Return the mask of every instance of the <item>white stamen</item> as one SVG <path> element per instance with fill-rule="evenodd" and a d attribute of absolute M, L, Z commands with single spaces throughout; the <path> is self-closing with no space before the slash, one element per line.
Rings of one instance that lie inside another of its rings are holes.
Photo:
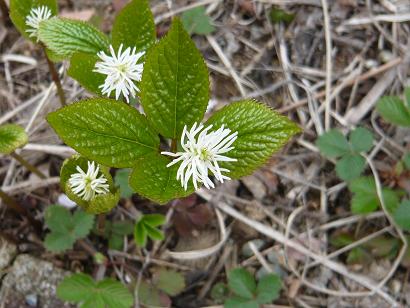
<path fill-rule="evenodd" d="M 32 8 L 30 11 L 29 15 L 26 16 L 26 19 L 25 24 L 32 29 L 27 29 L 26 32 L 29 33 L 29 37 L 35 37 L 39 42 L 38 34 L 39 26 L 41 22 L 50 18 L 52 14 L 51 10 L 46 6 L 40 6 L 42 7 Z"/>

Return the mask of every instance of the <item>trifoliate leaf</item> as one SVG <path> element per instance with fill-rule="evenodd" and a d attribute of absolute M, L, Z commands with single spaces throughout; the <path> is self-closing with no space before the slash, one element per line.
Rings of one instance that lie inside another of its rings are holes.
<path fill-rule="evenodd" d="M 136 109 L 124 103 L 109 99 L 99 98 L 86 100 L 75 103 L 51 113 L 47 116 L 47 120 L 64 142 L 73 148 L 85 157 L 107 166 L 120 168 L 133 166 L 139 158 L 148 155 L 152 155 L 156 153 L 159 145 L 159 137 L 149 126 L 144 116 L 139 113 Z"/>
<path fill-rule="evenodd" d="M 233 144 L 234 149 L 224 154 L 228 157 L 237 159 L 237 162 L 228 162 L 219 164 L 221 167 L 226 168 L 231 171 L 227 175 L 232 178 L 238 178 L 250 174 L 259 167 L 261 166 L 293 136 L 301 130 L 286 117 L 281 115 L 264 105 L 255 101 L 240 101 L 229 105 L 216 112 L 208 121 L 206 125 L 213 124 L 212 130 L 220 128 L 223 125 L 228 128 L 233 132 L 238 132 L 238 138 Z"/>
<path fill-rule="evenodd" d="M 134 233 L 134 237 L 137 244 L 143 248 L 146 244 L 148 237 L 154 240 L 163 240 L 164 236 L 163 232 L 154 227 L 159 226 L 160 223 L 165 222 L 165 216 L 158 214 L 148 214 L 142 216 L 135 225 Z"/>
<path fill-rule="evenodd" d="M 253 299 L 255 295 L 256 289 L 256 283 L 254 278 L 248 271 L 243 268 L 238 268 L 231 270 L 228 274 L 228 285 L 232 292 L 239 296 L 243 298 L 249 299 Z"/>
<path fill-rule="evenodd" d="M 358 127 L 350 133 L 349 138 L 349 140 L 351 144 L 354 151 L 359 152 L 366 152 L 370 150 L 373 146 L 373 136 L 371 132 L 365 128 L 361 127 Z"/>
<path fill-rule="evenodd" d="M 184 197 L 189 195 L 194 192 L 192 184 L 189 185 L 187 191 L 185 191 L 180 182 L 176 178 L 178 166 L 174 165 L 170 167 L 166 167 L 170 162 L 170 160 L 164 156 L 158 154 L 156 155 L 146 156 L 137 163 L 130 176 L 129 183 L 132 189 L 141 195 L 160 204 L 164 204 L 173 199 Z"/>
<path fill-rule="evenodd" d="M 97 55 L 78 52 L 74 53 L 70 60 L 70 66 L 67 73 L 74 79 L 79 82 L 81 86 L 82 86 L 89 91 L 98 95 L 102 95 L 99 86 L 103 84 L 106 77 L 105 75 L 99 73 L 93 72 L 96 62 L 100 59 Z"/>
<path fill-rule="evenodd" d="M 90 24 L 82 21 L 55 17 L 51 18 L 51 19 L 41 22 L 39 29 L 39 36 L 41 41 L 51 50 L 57 54 L 69 58 L 75 53 L 80 52 L 87 53 L 96 55 L 100 51 L 106 51 L 109 45 L 108 38 L 100 31 Z"/>
<path fill-rule="evenodd" d="M 128 47 L 136 47 L 137 51 L 143 51 L 147 50 L 155 43 L 156 37 L 156 29 L 152 13 L 150 9 L 148 0 L 133 0 L 128 4 L 119 12 L 114 21 L 112 32 L 112 43 L 115 50 L 117 50 L 121 44 L 124 44 L 124 50 Z"/>
<path fill-rule="evenodd" d="M 179 20 L 175 18 L 169 32 L 158 44 L 151 48 L 147 55 L 141 83 L 141 103 L 149 121 L 158 132 L 165 137 L 174 138 L 179 138 L 186 124 L 189 128 L 195 122 L 200 122 L 204 115 L 209 99 L 209 88 L 208 71 L 202 56 Z"/>
<path fill-rule="evenodd" d="M 171 296 L 175 296 L 182 292 L 185 288 L 185 279 L 183 275 L 177 271 L 171 270 L 160 269 L 159 271 L 155 272 L 153 279 L 154 282 L 157 287 L 162 290 L 166 293 Z"/>
<path fill-rule="evenodd" d="M 358 154 L 345 154 L 336 164 L 336 171 L 338 176 L 342 179 L 346 181 L 347 181 L 351 180 L 360 176 L 363 171 L 365 167 L 365 158 Z"/>
<path fill-rule="evenodd" d="M 26 24 L 26 19 L 29 14 L 31 10 L 42 6 L 46 6 L 52 12 L 52 16 L 56 16 L 58 12 L 57 11 L 57 0 L 10 0 L 10 17 L 16 27 L 19 31 L 25 38 L 37 43 L 37 39 L 34 37 L 29 37 L 29 33 L 26 31 L 29 29 Z"/>
<path fill-rule="evenodd" d="M 403 200 L 394 212 L 393 217 L 397 224 L 403 229 L 409 231 L 410 229 L 410 201 L 408 200 Z"/>
<path fill-rule="evenodd" d="M 187 11 L 182 14 L 182 22 L 187 32 L 197 34 L 204 35 L 209 34 L 215 31 L 215 27 L 211 24 L 211 19 L 206 13 L 205 7 L 201 6 L 199 7 L 193 8 Z"/>
<path fill-rule="evenodd" d="M 59 285 L 57 289 L 57 295 L 60 299 L 74 303 L 82 303 L 81 307 L 94 307 L 117 308 L 129 308 L 133 303 L 133 298 L 128 289 L 119 282 L 109 278 L 103 279 L 102 281 L 96 282 L 88 275 L 80 273 L 65 278 Z"/>
<path fill-rule="evenodd" d="M 349 184 L 349 188 L 354 194 L 351 205 L 351 209 L 354 214 L 362 214 L 371 213 L 379 207 L 380 203 L 377 193 L 376 186 L 373 178 L 369 177 L 362 177 L 355 179 Z M 399 198 L 397 194 L 392 190 L 387 188 L 383 188 L 382 193 L 385 205 L 387 209 L 392 213 L 399 203 Z"/>
<path fill-rule="evenodd" d="M 256 292 L 257 295 L 256 298 L 259 304 L 267 304 L 278 298 L 282 285 L 282 283 L 280 277 L 274 274 L 268 274 L 264 276 L 258 281 Z"/>
<path fill-rule="evenodd" d="M 0 127 L 0 153 L 5 154 L 9 154 L 13 152 L 18 148 L 23 147 L 28 141 L 28 137 L 25 131 L 21 126 L 13 124 L 6 124 L 1 126 Z"/>
<path fill-rule="evenodd" d="M 381 115 L 385 120 L 393 124 L 401 126 L 406 126 L 406 127 L 410 126 L 410 106 L 404 103 L 399 97 L 395 96 L 384 96 L 378 100 L 376 109 Z"/>
<path fill-rule="evenodd" d="M 117 171 L 115 175 L 115 184 L 120 187 L 121 193 L 121 197 L 124 198 L 128 198 L 132 196 L 133 192 L 133 191 L 129 185 L 128 180 L 129 182 L 129 178 L 131 171 L 130 169 L 122 169 Z"/>
<path fill-rule="evenodd" d="M 60 252 L 72 248 L 76 240 L 86 237 L 92 228 L 94 221 L 94 216 L 86 213 L 78 209 L 72 216 L 69 210 L 61 206 L 49 206 L 45 214 L 45 220 L 47 225 L 51 232 L 46 236 L 44 244 L 48 250 L 55 252 Z"/>
<path fill-rule="evenodd" d="M 339 131 L 335 129 L 332 129 L 322 135 L 317 139 L 316 144 L 323 155 L 327 157 L 333 158 L 342 156 L 350 152 L 351 150 L 350 146 L 345 136 Z"/>

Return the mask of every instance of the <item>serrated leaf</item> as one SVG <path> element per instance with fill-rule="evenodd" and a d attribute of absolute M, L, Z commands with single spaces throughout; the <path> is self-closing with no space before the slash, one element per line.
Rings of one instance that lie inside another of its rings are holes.
<path fill-rule="evenodd" d="M 87 213 L 96 214 L 106 213 L 112 210 L 118 203 L 120 199 L 120 191 L 118 190 L 113 191 L 113 192 L 101 195 L 96 196 L 95 198 L 90 201 L 84 209 Z"/>
<path fill-rule="evenodd" d="M 19 31 L 25 38 L 30 40 L 36 43 L 37 39 L 34 37 L 29 37 L 29 33 L 27 33 L 28 28 L 26 24 L 26 18 L 30 13 L 31 9 L 43 6 L 47 6 L 51 11 L 53 16 L 57 15 L 57 0 L 10 0 L 10 17 L 16 27 Z"/>
<path fill-rule="evenodd" d="M 122 44 L 124 44 L 124 50 L 128 47 L 134 48 L 135 46 L 138 51 L 144 51 L 149 49 L 156 41 L 156 29 L 152 13 L 149 6 L 149 2 L 146 0 L 133 0 L 122 9 L 115 18 L 112 30 L 112 44 L 116 50 Z"/>
<path fill-rule="evenodd" d="M 293 136 L 301 130 L 286 117 L 281 115 L 264 105 L 255 101 L 247 100 L 233 103 L 216 112 L 206 123 L 206 125 L 213 125 L 212 130 L 220 128 L 223 125 L 228 128 L 233 132 L 238 132 L 238 138 L 233 144 L 234 149 L 226 153 L 226 156 L 237 159 L 237 162 L 224 162 L 219 165 L 223 168 L 227 168 L 230 172 L 228 176 L 232 178 L 238 178 L 250 174 L 259 167 L 261 166 Z"/>
<path fill-rule="evenodd" d="M 280 277 L 274 274 L 268 274 L 264 276 L 258 281 L 256 292 L 257 296 L 256 298 L 259 304 L 267 304 L 278 298 L 282 285 L 282 283 Z"/>
<path fill-rule="evenodd" d="M 133 298 L 128 289 L 119 282 L 109 278 L 103 280 L 96 283 L 89 275 L 79 273 L 65 278 L 59 285 L 57 289 L 57 296 L 63 300 L 75 303 L 84 303 L 80 306 L 83 307 L 129 308 L 133 303 Z"/>
<path fill-rule="evenodd" d="M 69 210 L 61 206 L 55 205 L 54 206 L 50 206 L 46 209 L 45 216 L 45 222 L 49 229 L 55 232 L 65 233 L 71 226 L 72 224 L 71 222 L 72 216 Z"/>
<path fill-rule="evenodd" d="M 133 166 L 139 158 L 151 154 L 156 153 L 159 145 L 159 140 L 158 136 L 149 126 L 145 118 L 134 108 L 124 103 L 109 99 L 103 98 L 96 98 L 94 99 L 86 100 L 75 103 L 51 113 L 46 117 L 49 123 L 65 143 L 73 148 L 82 155 L 97 162 L 107 166 L 120 168 Z"/>
<path fill-rule="evenodd" d="M 254 278 L 248 271 L 243 268 L 237 268 L 232 270 L 228 274 L 228 285 L 231 291 L 237 295 L 243 298 L 249 299 L 253 299 L 256 291 L 256 283 Z"/>
<path fill-rule="evenodd" d="M 176 17 L 169 32 L 158 44 L 151 48 L 146 57 L 141 84 L 141 101 L 150 123 L 163 137 L 177 138 L 181 135 L 184 125 L 190 126 L 195 122 L 202 121 L 209 99 L 209 86 L 208 71 L 202 56 L 184 29 L 182 24 Z"/>
<path fill-rule="evenodd" d="M 44 241 L 44 244 L 47 249 L 48 250 L 52 252 L 61 252 L 72 248 L 75 242 L 75 241 L 71 235 L 67 233 L 53 232 L 48 234 L 47 234 Z"/>
<path fill-rule="evenodd" d="M 92 289 L 94 286 L 94 280 L 88 275 L 82 273 L 78 273 L 65 278 L 57 287 L 57 295 L 60 299 L 65 301 L 76 302 L 76 303 L 81 302 L 93 297 Z"/>
<path fill-rule="evenodd" d="M 211 19 L 206 13 L 205 7 L 202 6 L 194 8 L 184 12 L 181 19 L 185 28 L 188 33 L 193 33 L 203 35 L 209 34 L 215 31 L 215 27 L 211 24 Z"/>
<path fill-rule="evenodd" d="M 316 144 L 323 155 L 327 157 L 332 158 L 343 156 L 351 151 L 350 146 L 345 136 L 338 130 L 333 129 L 323 134 L 317 139 Z"/>
<path fill-rule="evenodd" d="M 28 137 L 25 131 L 21 126 L 14 124 L 6 124 L 1 126 L 0 127 L 0 153 L 5 154 L 9 154 L 13 152 L 18 148 L 23 147 L 28 141 Z"/>
<path fill-rule="evenodd" d="M 166 293 L 171 296 L 175 296 L 182 292 L 185 288 L 185 279 L 183 275 L 177 271 L 171 270 L 160 269 L 159 271 L 155 273 L 153 278 L 155 285 Z"/>
<path fill-rule="evenodd" d="M 362 177 L 353 180 L 349 185 L 349 188 L 354 194 L 351 205 L 351 209 L 354 214 L 362 214 L 371 213 L 379 207 L 380 203 L 377 195 L 376 186 L 373 178 L 369 177 Z M 384 200 L 385 206 L 389 211 L 393 211 L 397 207 L 399 200 L 399 198 L 395 192 L 390 189 L 385 188 L 381 190 Z"/>
<path fill-rule="evenodd" d="M 169 297 L 162 292 L 158 290 L 155 286 L 148 283 L 143 280 L 140 284 L 139 287 L 138 292 L 138 296 L 139 302 L 147 307 L 171 307 L 171 301 Z"/>
<path fill-rule="evenodd" d="M 107 37 L 99 30 L 90 24 L 82 21 L 63 18 L 54 17 L 41 23 L 39 29 L 39 36 L 41 41 L 52 51 L 59 55 L 69 58 L 76 52 L 82 52 L 96 55 L 100 51 L 106 51 L 108 48 L 109 42 Z"/>
<path fill-rule="evenodd" d="M 406 106 L 402 100 L 398 97 L 394 96 L 383 96 L 378 102 L 376 108 L 377 110 L 385 120 L 391 123 L 402 126 L 410 126 L 410 106 Z"/>
<path fill-rule="evenodd" d="M 358 127 L 350 133 L 349 140 L 351 144 L 354 151 L 359 152 L 366 152 L 370 150 L 373 146 L 373 137 L 372 133 L 368 130 L 362 127 Z"/>
<path fill-rule="evenodd" d="M 99 59 L 98 55 L 76 52 L 72 56 L 70 60 L 70 66 L 67 73 L 70 76 L 81 84 L 87 90 L 98 95 L 101 95 L 100 85 L 104 84 L 106 76 L 99 73 L 93 72 L 96 63 Z"/>
<path fill-rule="evenodd" d="M 133 192 L 130 186 L 129 185 L 128 181 L 131 171 L 130 169 L 123 169 L 121 170 L 117 170 L 117 171 L 115 175 L 115 184 L 119 186 L 121 191 L 121 197 L 124 198 L 129 198 L 132 196 Z"/>
<path fill-rule="evenodd" d="M 87 236 L 90 232 L 93 226 L 94 222 L 94 216 L 82 211 L 77 210 L 74 214 L 73 217 L 73 222 L 75 226 L 73 230 L 72 231 L 74 237 L 77 238 L 83 238 Z"/>
<path fill-rule="evenodd" d="M 409 232 L 410 228 L 410 201 L 408 200 L 403 200 L 394 212 L 393 217 L 397 224 L 398 225 L 403 229 Z"/>
<path fill-rule="evenodd" d="M 363 171 L 365 167 L 365 158 L 358 154 L 345 154 L 336 164 L 336 171 L 339 177 L 344 180 L 347 181 L 351 180 L 360 176 Z"/>
<path fill-rule="evenodd" d="M 178 166 L 174 165 L 169 168 L 165 166 L 171 161 L 164 156 L 158 154 L 147 156 L 140 160 L 132 172 L 129 179 L 129 183 L 132 189 L 141 195 L 160 204 L 164 204 L 173 199 L 184 197 L 190 195 L 194 190 L 192 184 L 189 185 L 187 191 L 184 190 L 180 182 L 176 180 L 176 177 Z"/>
<path fill-rule="evenodd" d="M 225 301 L 224 306 L 224 308 L 258 308 L 260 307 L 257 301 L 253 299 L 248 299 L 237 296 L 233 296 Z"/>

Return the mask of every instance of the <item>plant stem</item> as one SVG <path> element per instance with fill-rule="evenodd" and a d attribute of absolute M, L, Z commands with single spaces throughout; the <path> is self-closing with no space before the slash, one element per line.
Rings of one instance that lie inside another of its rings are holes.
<path fill-rule="evenodd" d="M 57 72 L 54 64 L 49 58 L 47 54 L 45 46 L 42 44 L 41 44 L 49 69 L 50 73 L 55 84 L 57 89 L 57 91 L 62 107 L 67 106 L 66 101 L 65 95 L 61 84 L 60 79 Z"/>
<path fill-rule="evenodd" d="M 48 177 L 45 175 L 34 166 L 32 165 L 28 162 L 25 159 L 15 152 L 13 152 L 9 155 L 15 159 L 22 165 L 42 179 L 46 179 Z"/>
<path fill-rule="evenodd" d="M 97 225 L 97 230 L 100 235 L 104 235 L 105 228 L 106 216 L 105 214 L 99 214 L 97 220 L 98 218 Z"/>
<path fill-rule="evenodd" d="M 26 208 L 25 208 L 21 205 L 14 199 L 0 189 L 0 198 L 8 207 L 16 212 L 21 215 L 26 217 L 35 228 L 40 229 L 41 229 L 41 226 L 38 221 L 35 220 L 32 215 L 28 212 Z"/>
<path fill-rule="evenodd" d="M 4 24 L 5 25 L 10 23 L 9 10 L 7 5 L 5 1 L 6 0 L 0 0 L 0 9 L 2 13 Z"/>
<path fill-rule="evenodd" d="M 173 138 L 175 139 L 172 139 L 171 144 L 171 152 L 175 152 L 173 153 L 177 152 L 177 139 Z"/>

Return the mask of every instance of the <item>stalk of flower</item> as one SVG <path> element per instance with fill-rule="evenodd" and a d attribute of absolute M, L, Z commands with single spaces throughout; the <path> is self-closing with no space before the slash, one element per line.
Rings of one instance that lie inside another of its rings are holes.
<path fill-rule="evenodd" d="M 129 96 L 135 98 L 136 92 L 139 92 L 139 88 L 134 83 L 141 80 L 143 68 L 143 63 L 138 63 L 139 60 L 146 52 L 137 52 L 135 47 L 133 48 L 129 47 L 122 52 L 123 46 L 121 43 L 117 53 L 115 51 L 112 45 L 110 45 L 110 49 L 111 55 L 107 55 L 102 51 L 97 54 L 102 61 L 97 62 L 93 71 L 107 76 L 103 84 L 99 86 L 101 89 L 103 95 L 107 95 L 109 97 L 112 91 L 115 91 L 115 96 L 118 101 L 121 94 L 129 104 Z"/>
<path fill-rule="evenodd" d="M 232 133 L 230 129 L 226 128 L 222 125 L 218 130 L 210 131 L 213 126 L 211 125 L 205 128 L 203 124 L 194 123 L 189 132 L 185 124 L 181 138 L 181 145 L 184 151 L 175 153 L 171 152 L 161 152 L 161 154 L 170 156 L 176 158 L 166 166 L 169 167 L 180 162 L 181 163 L 177 172 L 177 180 L 181 180 L 181 184 L 187 191 L 188 181 L 192 178 L 195 189 L 198 189 L 198 184 L 203 184 L 207 189 L 216 187 L 210 178 L 211 175 L 215 176 L 216 180 L 222 183 L 226 180 L 230 180 L 230 178 L 224 174 L 230 171 L 225 168 L 221 168 L 218 163 L 221 162 L 230 162 L 237 161 L 236 159 L 223 155 L 233 149 L 232 145 L 238 136 L 237 132 Z"/>
<path fill-rule="evenodd" d="M 37 43 L 39 41 L 38 34 L 39 26 L 42 21 L 49 19 L 52 15 L 52 13 L 50 9 L 46 6 L 39 6 L 41 7 L 32 8 L 29 14 L 26 18 L 25 24 L 31 28 L 26 30 L 30 37 L 33 37 L 37 39 Z"/>
<path fill-rule="evenodd" d="M 109 192 L 109 185 L 106 178 L 101 174 L 98 178 L 99 170 L 99 165 L 93 162 L 88 161 L 88 167 L 87 172 L 83 171 L 80 166 L 76 166 L 77 173 L 72 174 L 69 179 L 69 184 L 74 194 L 86 201 L 90 201 L 96 196 L 105 194 Z"/>

